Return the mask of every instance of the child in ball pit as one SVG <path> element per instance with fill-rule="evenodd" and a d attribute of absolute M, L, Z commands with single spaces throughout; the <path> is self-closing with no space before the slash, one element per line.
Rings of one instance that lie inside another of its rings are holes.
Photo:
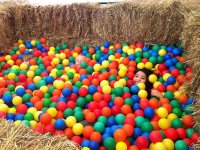
<path fill-rule="evenodd" d="M 162 92 L 161 94 L 158 90 L 157 90 L 153 88 L 153 84 L 148 80 L 148 77 L 152 74 L 154 73 L 151 70 L 147 69 L 137 69 L 134 74 L 135 74 L 133 80 L 135 83 L 136 84 L 141 83 L 145 83 L 147 94 L 148 92 L 148 97 L 146 98 L 150 99 L 152 97 L 157 97 L 159 99 L 163 98 Z"/>
<path fill-rule="evenodd" d="M 85 58 L 86 57 L 82 55 L 78 55 L 75 60 L 75 64 L 76 66 L 80 66 L 83 61 L 84 63 Z"/>
<path fill-rule="evenodd" d="M 33 55 L 24 55 L 23 58 L 23 62 L 28 65 L 29 65 L 29 59 L 30 61 L 33 57 Z"/>

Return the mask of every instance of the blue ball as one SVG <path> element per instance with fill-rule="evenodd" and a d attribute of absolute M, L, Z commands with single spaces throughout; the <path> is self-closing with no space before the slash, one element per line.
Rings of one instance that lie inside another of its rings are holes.
<path fill-rule="evenodd" d="M 26 45 L 25 43 L 26 48 L 28 49 L 32 48 L 32 47 L 31 43 L 27 43 Z"/>
<path fill-rule="evenodd" d="M 116 117 L 112 116 L 108 118 L 106 123 L 108 127 L 111 127 L 116 124 L 115 118 Z"/>
<path fill-rule="evenodd" d="M 181 55 L 182 51 L 183 53 L 182 48 L 174 48 L 172 52 L 172 53 L 174 56 L 178 56 Z"/>
<path fill-rule="evenodd" d="M 104 133 L 102 136 L 102 141 L 103 141 L 107 138 L 111 136 L 109 133 Z"/>
<path fill-rule="evenodd" d="M 108 105 L 111 109 L 112 106 L 114 106 L 114 102 L 112 101 L 110 101 L 109 100 Z"/>
<path fill-rule="evenodd" d="M 32 91 L 36 90 L 36 88 L 37 88 L 35 84 L 31 83 L 32 84 L 29 84 L 27 88 Z"/>
<path fill-rule="evenodd" d="M 95 46 L 94 50 L 95 48 L 95 52 L 96 51 L 101 49 L 100 46 Z"/>
<path fill-rule="evenodd" d="M 75 86 L 73 86 L 72 89 L 72 93 L 78 94 L 79 88 Z"/>
<path fill-rule="evenodd" d="M 60 130 L 64 130 L 66 128 L 66 124 L 64 120 L 62 119 L 57 119 L 54 124 L 55 129 Z"/>
<path fill-rule="evenodd" d="M 113 137 L 115 131 L 120 128 L 116 125 L 113 125 L 111 128 L 110 132 Z"/>
<path fill-rule="evenodd" d="M 133 110 L 135 111 L 139 109 L 140 109 L 140 104 L 138 103 L 134 103 L 134 105 L 132 107 Z"/>
<path fill-rule="evenodd" d="M 40 50 L 44 49 L 43 48 L 42 44 L 38 44 L 40 45 L 37 45 L 37 49 Z"/>
<path fill-rule="evenodd" d="M 167 78 L 167 83 L 170 84 L 175 84 L 176 80 L 177 79 L 173 76 L 171 76 Z"/>
<path fill-rule="evenodd" d="M 123 50 L 120 48 L 119 48 L 115 51 L 121 54 L 123 53 Z"/>
<path fill-rule="evenodd" d="M 7 120 L 13 120 L 14 122 L 15 118 L 15 114 L 11 113 L 8 113 L 6 117 Z"/>
<path fill-rule="evenodd" d="M 136 56 L 134 54 L 131 54 L 131 56 L 130 54 L 128 58 L 130 58 L 128 59 L 132 61 L 136 59 Z"/>
<path fill-rule="evenodd" d="M 91 150 L 99 150 L 99 143 L 95 141 L 91 141 L 89 147 Z"/>
<path fill-rule="evenodd" d="M 84 74 L 80 76 L 80 80 L 82 81 L 82 80 L 87 78 L 87 76 L 88 75 Z"/>
<path fill-rule="evenodd" d="M 24 120 L 24 114 L 16 114 L 15 119 L 16 120 Z"/>
<path fill-rule="evenodd" d="M 26 92 L 27 91 L 23 88 L 21 87 L 17 89 L 16 92 L 17 95 L 22 97 Z"/>
<path fill-rule="evenodd" d="M 11 104 L 12 102 L 12 95 L 8 93 L 4 94 L 2 98 L 5 104 Z"/>
<path fill-rule="evenodd" d="M 150 134 L 146 132 L 145 132 L 141 135 L 147 138 L 145 139 L 148 139 L 149 143 L 150 141 Z"/>
<path fill-rule="evenodd" d="M 108 41 L 105 41 L 103 45 L 104 45 L 105 48 L 109 48 L 110 44 Z"/>
<path fill-rule="evenodd" d="M 148 107 L 144 109 L 144 113 L 145 117 L 149 118 L 149 119 L 154 117 L 155 113 L 154 109 L 150 107 Z"/>
<path fill-rule="evenodd" d="M 131 87 L 131 91 L 133 94 L 137 94 L 139 91 L 140 90 L 138 86 L 136 85 L 132 85 Z"/>
<path fill-rule="evenodd" d="M 172 66 L 174 66 L 174 61 L 173 63 L 172 59 L 168 59 L 168 61 L 167 59 L 165 63 L 168 68 Z"/>
<path fill-rule="evenodd" d="M 173 59 L 171 58 L 173 57 L 169 54 L 167 54 L 164 56 L 165 60 Z"/>
<path fill-rule="evenodd" d="M 34 104 L 30 102 L 26 102 L 25 104 L 28 108 L 33 107 L 34 107 Z"/>
<path fill-rule="evenodd" d="M 97 91 L 97 87 L 93 85 L 90 85 L 88 88 L 88 92 L 89 94 L 93 94 Z"/>
<path fill-rule="evenodd" d="M 173 69 L 177 69 L 176 68 L 175 66 L 172 66 L 170 67 L 169 68 L 170 73 Z"/>
<path fill-rule="evenodd" d="M 165 89 L 168 85 L 168 83 L 167 82 L 163 82 L 163 84 L 165 87 Z"/>
<path fill-rule="evenodd" d="M 82 147 L 89 147 L 90 144 L 90 140 L 84 140 L 81 144 Z"/>
<path fill-rule="evenodd" d="M 138 95 L 132 95 L 131 98 L 132 99 L 134 103 L 139 103 L 140 98 L 139 97 Z"/>
<path fill-rule="evenodd" d="M 54 81 L 54 77 L 52 76 L 47 76 L 45 80 L 47 84 L 52 84 Z"/>
<path fill-rule="evenodd" d="M 63 102 L 67 102 L 67 101 L 66 97 L 59 97 L 58 100 L 58 102 L 63 101 Z"/>
<path fill-rule="evenodd" d="M 65 97 L 67 97 L 71 95 L 71 90 L 68 88 L 64 88 L 62 91 L 62 95 Z"/>
<path fill-rule="evenodd" d="M 174 63 L 175 64 L 180 61 L 176 58 L 172 58 L 172 60 Z"/>
<path fill-rule="evenodd" d="M 146 45 L 144 45 L 143 49 L 142 47 L 143 52 L 147 52 L 149 49 L 150 48 Z"/>
<path fill-rule="evenodd" d="M 133 137 L 135 139 L 140 136 L 141 136 L 143 132 L 142 131 L 140 128 L 134 128 L 134 132 Z"/>
<path fill-rule="evenodd" d="M 167 51 L 168 53 L 172 53 L 172 52 L 174 48 L 173 46 L 167 46 Z"/>

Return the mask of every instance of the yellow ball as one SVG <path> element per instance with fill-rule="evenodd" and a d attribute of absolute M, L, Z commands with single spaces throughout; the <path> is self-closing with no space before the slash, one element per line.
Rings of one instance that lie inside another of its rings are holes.
<path fill-rule="evenodd" d="M 145 90 L 146 86 L 145 83 L 139 83 L 137 84 L 140 90 Z"/>
<path fill-rule="evenodd" d="M 9 55 L 7 55 L 4 57 L 6 61 L 11 60 L 11 56 Z"/>
<path fill-rule="evenodd" d="M 118 75 L 121 77 L 124 77 L 126 75 L 126 71 L 125 71 L 121 69 L 118 71 Z"/>
<path fill-rule="evenodd" d="M 31 65 L 29 69 L 29 70 L 34 71 L 38 68 L 37 66 L 33 65 Z"/>
<path fill-rule="evenodd" d="M 137 64 L 137 68 L 139 69 L 143 69 L 145 66 L 143 62 L 141 62 Z"/>
<path fill-rule="evenodd" d="M 124 46 L 122 49 L 124 53 L 127 53 L 129 49 L 129 46 Z"/>
<path fill-rule="evenodd" d="M 20 43 L 19 48 L 20 48 L 24 47 L 23 48 L 27 47 L 23 44 L 21 44 Z"/>
<path fill-rule="evenodd" d="M 59 58 L 53 58 L 52 63 L 52 64 L 56 66 L 56 64 L 57 66 L 60 62 Z"/>
<path fill-rule="evenodd" d="M 114 88 L 121 87 L 123 87 L 123 84 L 122 83 L 117 81 L 117 82 L 114 83 Z"/>
<path fill-rule="evenodd" d="M 102 67 L 104 68 L 108 68 L 109 64 L 109 62 L 105 60 L 102 62 Z"/>
<path fill-rule="evenodd" d="M 68 59 L 64 59 L 62 62 L 63 65 L 66 66 L 69 64 L 69 60 Z"/>
<path fill-rule="evenodd" d="M 138 92 L 138 96 L 141 98 L 147 98 L 148 94 L 146 90 L 141 90 Z"/>
<path fill-rule="evenodd" d="M 17 106 L 18 105 L 22 103 L 23 101 L 21 97 L 20 96 L 17 96 L 13 97 L 12 101 L 13 105 Z"/>
<path fill-rule="evenodd" d="M 175 91 L 174 93 L 174 97 L 177 99 L 180 97 L 181 93 L 180 91 Z"/>
<path fill-rule="evenodd" d="M 158 124 L 160 128 L 165 130 L 166 129 L 170 127 L 170 121 L 169 120 L 165 118 L 161 118 L 158 122 Z"/>
<path fill-rule="evenodd" d="M 33 120 L 31 120 L 30 123 L 30 125 L 32 129 L 36 127 L 37 125 L 37 121 Z"/>
<path fill-rule="evenodd" d="M 53 107 L 47 109 L 47 113 L 53 117 L 55 117 L 57 114 L 57 109 Z"/>
<path fill-rule="evenodd" d="M 32 113 L 34 115 L 37 111 L 38 110 L 34 107 L 31 107 L 26 111 Z"/>
<path fill-rule="evenodd" d="M 34 71 L 29 70 L 28 72 L 27 70 L 27 77 L 32 78 L 35 76 Z"/>
<path fill-rule="evenodd" d="M 162 141 L 162 142 L 165 146 L 167 149 L 168 150 L 174 150 L 174 142 L 170 139 L 167 138 Z"/>
<path fill-rule="evenodd" d="M 18 42 L 18 44 L 23 44 L 23 40 L 21 39 L 19 39 Z"/>
<path fill-rule="evenodd" d="M 76 70 L 71 68 L 68 72 L 72 72 L 74 75 L 76 72 Z"/>
<path fill-rule="evenodd" d="M 102 92 L 105 94 L 110 94 L 112 89 L 111 88 L 109 85 L 105 85 L 104 87 L 103 85 Z"/>
<path fill-rule="evenodd" d="M 48 87 L 46 86 L 41 86 L 40 89 L 44 94 L 47 93 L 48 89 Z"/>
<path fill-rule="evenodd" d="M 40 114 L 44 113 L 42 111 L 38 111 L 34 113 L 34 119 L 37 121 L 39 121 L 39 118 Z"/>
<path fill-rule="evenodd" d="M 6 113 L 8 112 L 9 108 L 6 104 L 0 104 L 0 111 Z"/>
<path fill-rule="evenodd" d="M 16 108 L 9 108 L 8 113 L 16 114 Z"/>
<path fill-rule="evenodd" d="M 55 47 L 50 47 L 50 51 L 55 51 Z"/>
<path fill-rule="evenodd" d="M 157 80 L 157 76 L 155 74 L 151 74 L 148 78 L 148 79 L 151 83 L 155 83 Z"/>
<path fill-rule="evenodd" d="M 102 82 L 101 80 L 100 86 L 103 87 L 106 85 L 109 85 L 109 82 L 107 80 L 103 80 Z"/>
<path fill-rule="evenodd" d="M 16 120 L 15 122 L 14 120 L 14 125 L 19 125 L 21 122 L 21 120 Z"/>
<path fill-rule="evenodd" d="M 12 80 L 15 79 L 16 75 L 15 74 L 11 72 L 11 73 L 8 74 L 8 79 Z"/>
<path fill-rule="evenodd" d="M 153 68 L 153 64 L 150 62 L 146 62 L 145 64 L 145 68 L 148 69 L 152 69 Z"/>
<path fill-rule="evenodd" d="M 64 60 L 66 58 L 66 54 L 64 53 L 60 53 L 60 58 Z"/>
<path fill-rule="evenodd" d="M 114 55 L 110 55 L 108 58 L 108 60 L 112 60 L 111 61 L 115 60 L 115 56 Z"/>
<path fill-rule="evenodd" d="M 102 68 L 103 67 L 99 64 L 95 64 L 94 67 L 94 71 L 99 72 Z"/>
<path fill-rule="evenodd" d="M 20 66 L 20 69 L 23 70 L 27 70 L 28 69 L 28 65 L 26 63 L 22 63 Z"/>
<path fill-rule="evenodd" d="M 58 89 L 63 89 L 65 83 L 64 82 L 60 80 L 57 80 L 53 82 L 53 85 Z"/>
<path fill-rule="evenodd" d="M 119 80 L 120 84 L 121 82 L 124 87 L 126 84 L 126 80 L 123 78 L 122 78 Z"/>
<path fill-rule="evenodd" d="M 0 100 L 0 104 L 4 104 L 4 102 L 1 98 Z"/>
<path fill-rule="evenodd" d="M 12 60 L 8 60 L 7 63 L 11 66 L 13 66 L 14 65 L 14 61 Z"/>
<path fill-rule="evenodd" d="M 136 47 L 135 52 L 142 51 L 142 49 L 141 48 L 137 48 Z"/>
<path fill-rule="evenodd" d="M 54 55 L 56 53 L 53 51 L 48 51 L 48 55 Z"/>
<path fill-rule="evenodd" d="M 157 150 L 168 150 L 165 145 L 161 142 L 158 142 L 154 144 L 154 149 Z"/>
<path fill-rule="evenodd" d="M 159 55 L 161 56 L 165 56 L 166 54 L 166 50 L 162 49 L 161 48 L 158 52 Z"/>
<path fill-rule="evenodd" d="M 170 73 L 165 73 L 163 76 L 163 80 L 166 81 L 167 81 L 168 77 L 172 76 L 171 75 Z"/>
<path fill-rule="evenodd" d="M 157 85 L 163 84 L 161 82 L 157 81 L 154 83 L 153 82 L 153 87 L 156 88 L 159 86 Z"/>
<path fill-rule="evenodd" d="M 77 123 L 73 125 L 72 130 L 75 135 L 81 135 L 83 131 L 84 128 L 82 124 L 81 123 Z"/>
<path fill-rule="evenodd" d="M 166 118 L 168 116 L 168 112 L 166 108 L 162 107 L 161 107 L 157 109 L 157 115 L 161 118 Z"/>
<path fill-rule="evenodd" d="M 76 118 L 74 116 L 70 116 L 66 118 L 66 122 L 65 120 L 67 126 L 69 127 L 73 127 L 77 122 Z"/>
<path fill-rule="evenodd" d="M 36 45 L 36 41 L 34 40 L 31 41 L 32 46 L 35 46 Z"/>
<path fill-rule="evenodd" d="M 149 147 L 149 150 L 156 150 L 154 148 L 154 144 L 152 142 Z"/>
<path fill-rule="evenodd" d="M 135 52 L 135 50 L 131 49 L 129 49 L 127 53 L 129 55 L 136 53 Z"/>
<path fill-rule="evenodd" d="M 171 122 L 173 119 L 178 118 L 176 114 L 172 113 L 170 113 L 167 117 L 167 119 Z"/>
<path fill-rule="evenodd" d="M 118 142 L 116 145 L 116 150 L 127 150 L 127 145 L 123 142 Z"/>
<path fill-rule="evenodd" d="M 34 83 L 37 84 L 41 79 L 41 77 L 39 76 L 35 76 L 33 79 Z"/>
<path fill-rule="evenodd" d="M 90 148 L 86 147 L 84 147 L 80 150 L 90 150 Z"/>

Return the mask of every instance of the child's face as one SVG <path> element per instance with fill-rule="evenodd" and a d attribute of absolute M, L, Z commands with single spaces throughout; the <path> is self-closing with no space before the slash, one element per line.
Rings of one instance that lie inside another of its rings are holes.
<path fill-rule="evenodd" d="M 83 61 L 84 63 L 84 56 L 77 56 L 75 64 L 77 65 L 75 66 L 80 66 Z"/>
<path fill-rule="evenodd" d="M 139 83 L 145 83 L 147 79 L 146 74 L 144 72 L 140 71 L 138 71 L 135 75 L 133 79 L 133 80 L 136 84 Z"/>

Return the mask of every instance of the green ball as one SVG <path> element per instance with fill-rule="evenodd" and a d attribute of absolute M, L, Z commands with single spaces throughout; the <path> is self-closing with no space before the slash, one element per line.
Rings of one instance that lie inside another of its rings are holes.
<path fill-rule="evenodd" d="M 94 125 L 94 130 L 98 132 L 103 133 L 103 132 L 105 128 L 105 127 L 104 123 L 100 122 L 96 122 Z"/>
<path fill-rule="evenodd" d="M 123 42 L 122 45 L 122 47 L 127 46 L 129 46 L 129 44 L 125 42 Z"/>
<path fill-rule="evenodd" d="M 56 53 L 57 52 L 61 50 L 61 46 L 57 45 L 55 49 Z"/>
<path fill-rule="evenodd" d="M 177 69 L 182 70 L 184 69 L 184 64 L 181 62 L 177 62 L 175 65 Z"/>
<path fill-rule="evenodd" d="M 63 50 L 68 48 L 69 46 L 66 44 L 64 44 L 61 46 L 61 50 L 62 48 Z"/>
<path fill-rule="evenodd" d="M 48 93 L 45 93 L 44 96 L 44 98 L 50 98 L 52 96 Z"/>
<path fill-rule="evenodd" d="M 51 96 L 52 94 L 52 92 L 56 89 L 55 86 L 51 86 L 48 88 L 48 92 Z"/>
<path fill-rule="evenodd" d="M 84 98 L 83 97 L 79 97 L 76 101 L 76 106 L 79 107 L 84 108 L 84 107 L 86 103 Z"/>
<path fill-rule="evenodd" d="M 157 51 L 157 53 L 160 49 L 160 46 L 156 44 L 154 46 L 153 44 L 152 50 Z"/>
<path fill-rule="evenodd" d="M 116 52 L 112 49 L 111 48 L 108 52 L 109 55 L 114 55 L 115 53 Z"/>
<path fill-rule="evenodd" d="M 166 59 L 162 56 L 158 56 L 157 59 L 157 63 L 159 63 L 159 64 L 164 62 L 165 60 Z"/>
<path fill-rule="evenodd" d="M 158 64 L 157 63 L 157 58 L 153 56 L 152 55 L 149 59 L 150 62 L 154 65 Z"/>
<path fill-rule="evenodd" d="M 184 70 L 180 70 L 180 74 L 182 75 L 186 75 L 186 71 Z"/>
<path fill-rule="evenodd" d="M 40 76 L 42 72 L 39 68 L 35 70 L 35 76 Z"/>
<path fill-rule="evenodd" d="M 86 55 L 87 58 L 91 58 L 92 60 L 92 54 L 88 53 Z"/>
<path fill-rule="evenodd" d="M 143 132 L 147 132 L 150 133 L 153 129 L 153 125 L 149 122 L 144 122 L 141 127 L 141 128 Z"/>
<path fill-rule="evenodd" d="M 189 128 L 187 130 L 186 128 L 186 132 L 187 138 L 191 138 L 192 134 L 196 131 L 193 130 L 195 129 Z"/>
<path fill-rule="evenodd" d="M 26 120 L 22 120 L 21 123 L 29 127 L 31 126 L 30 121 Z"/>
<path fill-rule="evenodd" d="M 25 93 L 22 97 L 23 102 L 30 102 L 30 100 L 32 96 L 29 94 Z"/>
<path fill-rule="evenodd" d="M 130 89 L 129 88 L 125 86 L 124 88 L 123 86 L 123 91 L 126 92 L 130 92 Z"/>
<path fill-rule="evenodd" d="M 170 103 L 170 104 L 172 107 L 173 108 L 179 108 L 180 106 L 180 102 L 177 100 L 172 100 Z"/>
<path fill-rule="evenodd" d="M 136 57 L 138 58 L 142 58 L 143 54 L 141 51 L 137 51 L 135 54 Z"/>
<path fill-rule="evenodd" d="M 96 52 L 95 58 L 98 62 L 99 61 L 101 57 L 101 54 L 97 54 Z"/>
<path fill-rule="evenodd" d="M 19 74 L 25 74 L 26 76 L 27 71 L 25 70 L 20 70 Z"/>
<path fill-rule="evenodd" d="M 50 106 L 51 102 L 52 101 L 48 98 L 46 98 L 42 101 L 43 105 L 43 106 L 48 107 Z"/>
<path fill-rule="evenodd" d="M 108 80 L 111 82 L 113 80 L 117 80 L 117 79 L 115 75 L 110 75 Z"/>
<path fill-rule="evenodd" d="M 126 53 L 122 53 L 122 57 L 127 57 L 128 55 Z"/>
<path fill-rule="evenodd" d="M 87 64 L 86 62 L 82 62 L 80 66 L 82 66 L 80 67 L 86 69 L 88 65 Z"/>
<path fill-rule="evenodd" d="M 182 115 L 182 110 L 180 108 L 176 107 L 172 109 L 172 113 L 176 114 L 177 117 L 181 117 Z"/>
<path fill-rule="evenodd" d="M 13 85 L 8 85 L 7 87 L 11 93 L 12 92 L 15 91 L 15 86 Z"/>
<path fill-rule="evenodd" d="M 138 116 L 135 118 L 136 124 L 137 127 L 141 127 L 142 125 L 145 121 L 144 117 L 140 116 Z"/>
<path fill-rule="evenodd" d="M 63 73 L 62 70 L 58 70 L 56 73 L 57 76 L 60 77 L 64 74 Z"/>
<path fill-rule="evenodd" d="M 163 77 L 159 77 L 158 80 L 159 82 L 163 83 L 164 81 Z"/>
<path fill-rule="evenodd" d="M 113 101 L 116 97 L 116 95 L 115 94 L 111 94 L 111 98 Z"/>
<path fill-rule="evenodd" d="M 152 55 L 148 52 L 144 52 L 143 55 L 144 58 L 150 58 L 151 56 Z"/>
<path fill-rule="evenodd" d="M 135 59 L 135 60 L 137 64 L 143 61 L 142 60 L 142 59 L 138 57 Z"/>
<path fill-rule="evenodd" d="M 163 45 L 159 48 L 161 49 L 165 49 L 166 51 L 167 47 L 166 45 Z"/>
<path fill-rule="evenodd" d="M 178 150 L 188 150 L 188 147 L 185 141 L 181 140 L 177 140 L 175 143 L 175 149 Z"/>
<path fill-rule="evenodd" d="M 52 102 L 49 107 L 49 108 L 54 107 L 52 108 L 56 108 L 57 104 L 56 102 Z"/>
<path fill-rule="evenodd" d="M 82 48 L 84 50 L 88 50 L 90 48 L 86 45 L 83 45 Z"/>
<path fill-rule="evenodd" d="M 92 74 L 94 71 L 93 67 L 92 66 L 88 66 L 86 69 L 88 74 Z"/>
<path fill-rule="evenodd" d="M 35 44 L 36 46 L 41 44 L 41 43 L 38 39 Z"/>
<path fill-rule="evenodd" d="M 73 79 L 74 77 L 74 73 L 70 72 L 68 72 L 67 75 L 69 79 Z"/>
<path fill-rule="evenodd" d="M 106 68 L 102 68 L 100 72 L 103 73 L 103 72 L 107 72 L 109 70 Z"/>
<path fill-rule="evenodd" d="M 19 47 L 17 46 L 13 46 L 12 50 L 16 52 L 17 51 L 19 50 Z"/>
<path fill-rule="evenodd" d="M 43 112 L 46 112 L 48 108 L 49 107 L 44 107 L 40 110 Z"/>
<path fill-rule="evenodd" d="M 132 107 L 133 105 L 133 100 L 130 98 L 126 98 L 124 102 L 124 104 L 126 104 Z"/>
<path fill-rule="evenodd" d="M 83 121 L 84 117 L 84 115 L 82 111 L 75 111 L 74 116 L 78 122 L 79 122 Z"/>
<path fill-rule="evenodd" d="M 123 88 L 119 87 L 118 87 L 114 89 L 116 97 L 117 96 L 122 96 L 123 94 Z"/>
<path fill-rule="evenodd" d="M 39 67 L 40 70 L 46 70 L 45 66 L 42 64 L 40 64 Z"/>
<path fill-rule="evenodd" d="M 59 64 L 55 67 L 59 70 L 63 70 L 64 68 L 65 67 L 61 64 Z"/>
<path fill-rule="evenodd" d="M 124 124 L 125 116 L 126 115 L 121 114 L 117 114 L 115 117 L 115 119 L 116 123 L 120 125 Z"/>
<path fill-rule="evenodd" d="M 108 150 L 115 150 L 116 144 L 116 143 L 115 139 L 111 137 L 106 137 L 108 138 L 105 138 L 104 142 L 103 140 L 104 147 Z"/>
<path fill-rule="evenodd" d="M 82 84 L 82 82 L 81 81 L 77 81 L 75 84 L 76 87 L 81 88 Z"/>
<path fill-rule="evenodd" d="M 87 94 L 85 98 L 86 102 L 88 102 L 88 103 L 92 101 L 93 100 L 93 96 L 91 94 Z"/>
<path fill-rule="evenodd" d="M 37 59 L 37 64 L 40 65 L 42 64 L 42 60 L 40 59 L 41 58 Z"/>
<path fill-rule="evenodd" d="M 74 116 L 74 110 L 70 108 L 68 108 L 64 110 L 64 117 L 66 118 L 70 116 Z"/>
<path fill-rule="evenodd" d="M 80 107 L 75 107 L 74 110 L 74 112 L 78 111 L 82 111 L 82 108 Z"/>
<path fill-rule="evenodd" d="M 165 92 L 164 97 L 170 100 L 171 101 L 174 97 L 174 93 L 170 91 L 166 91 L 168 92 Z"/>
<path fill-rule="evenodd" d="M 72 56 L 69 57 L 69 62 L 75 62 L 75 58 Z"/>
<path fill-rule="evenodd" d="M 44 80 L 40 80 L 37 85 L 38 89 L 39 88 L 43 86 L 46 86 L 46 82 Z"/>
<path fill-rule="evenodd" d="M 193 112 L 193 110 L 191 106 L 192 105 L 188 105 L 184 108 L 184 112 L 187 114 L 192 114 Z"/>
<path fill-rule="evenodd" d="M 107 122 L 107 118 L 104 116 L 100 116 L 97 121 L 98 122 L 102 122 L 105 126 Z"/>
<path fill-rule="evenodd" d="M 34 119 L 34 115 L 31 113 L 29 112 L 25 114 L 24 119 L 30 121 Z"/>
<path fill-rule="evenodd" d="M 182 128 L 183 127 L 183 123 L 182 122 L 179 118 L 176 118 L 172 120 L 171 125 L 173 128 L 177 129 L 178 128 Z"/>

